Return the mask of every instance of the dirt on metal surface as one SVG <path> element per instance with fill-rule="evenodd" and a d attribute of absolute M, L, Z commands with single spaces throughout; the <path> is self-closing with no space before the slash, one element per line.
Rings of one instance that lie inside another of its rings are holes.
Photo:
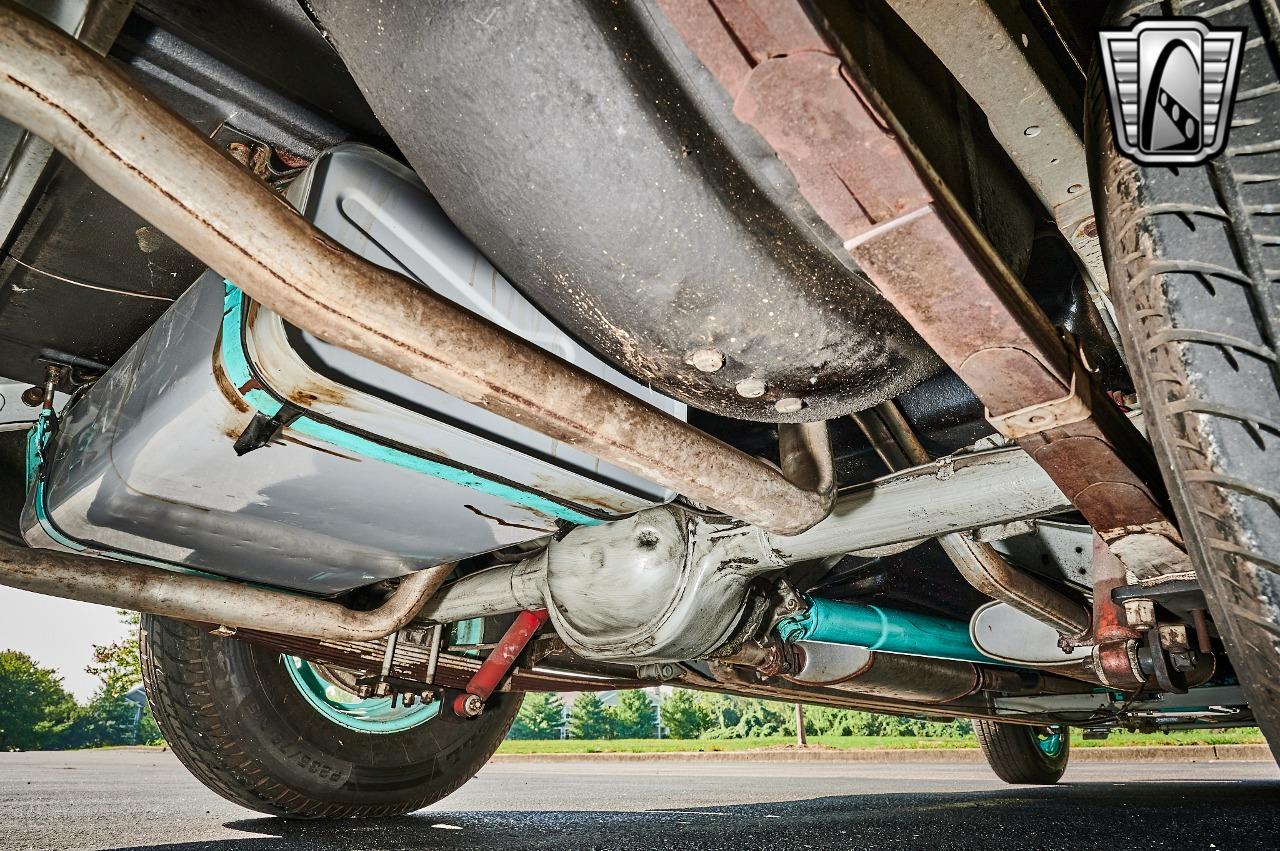
<path fill-rule="evenodd" d="M 392 272 L 362 260 L 323 235 L 263 183 L 106 62 L 45 23 L 8 7 L 0 7 L 0 113 L 48 140 L 90 178 L 259 302 L 307 332 L 589 453 L 703 503 L 770 530 L 795 534 L 823 519 L 830 497 L 798 488 L 774 468 L 679 421 Z"/>
<path fill-rule="evenodd" d="M 660 7 L 734 100 L 736 116 L 756 128 L 792 171 L 806 199 L 843 240 L 850 255 L 921 336 L 986 404 L 992 422 L 1036 459 L 1131 569 L 1130 580 L 1158 581 L 1191 569 L 1170 515 L 1159 474 L 1147 445 L 1109 400 L 1048 321 L 947 190 L 914 159 L 912 146 L 894 130 L 896 126 L 809 20 L 801 4 L 784 1 L 759 4 L 663 0 Z M 1015 431 L 1006 418 L 1025 414 Z"/>

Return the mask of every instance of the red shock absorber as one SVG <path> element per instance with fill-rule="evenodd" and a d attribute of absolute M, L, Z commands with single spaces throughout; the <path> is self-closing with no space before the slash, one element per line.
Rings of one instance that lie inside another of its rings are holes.
<path fill-rule="evenodd" d="M 454 714 L 464 717 L 476 717 L 482 713 L 486 702 L 510 671 L 517 659 L 532 639 L 549 618 L 549 612 L 544 609 L 522 611 L 499 641 L 497 645 L 468 683 L 463 694 L 456 696 L 453 705 Z"/>

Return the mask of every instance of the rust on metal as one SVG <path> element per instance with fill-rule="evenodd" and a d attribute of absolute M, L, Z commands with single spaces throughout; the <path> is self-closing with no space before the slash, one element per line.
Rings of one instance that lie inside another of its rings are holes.
<path fill-rule="evenodd" d="M 811 684 L 838 691 L 845 691 L 878 697 L 899 698 L 924 703 L 949 703 L 973 695 L 983 687 L 984 679 L 979 667 L 973 663 L 913 656 L 872 652 L 868 654 L 866 662 L 857 670 L 830 681 L 818 682 L 785 675 L 787 681 L 800 685 Z M 796 653 L 804 654 L 803 648 L 796 648 Z"/>
<path fill-rule="evenodd" d="M 558 527 L 537 527 L 509 521 L 499 517 L 485 513 L 475 506 L 470 504 L 464 504 L 463 508 L 482 518 L 493 522 L 498 525 L 503 527 L 524 529 L 534 531 L 544 535 L 553 533 L 558 531 Z"/>
<path fill-rule="evenodd" d="M 0 542 L 0 584 L 46 595 L 181 619 L 212 623 L 221 627 L 257 629 L 321 639 L 369 640 L 381 638 L 405 627 L 432 597 L 455 567 L 451 563 L 430 567 L 408 575 L 378 608 L 361 612 L 333 602 L 236 582 L 180 573 L 141 564 L 130 564 L 93 557 L 31 548 Z"/>
<path fill-rule="evenodd" d="M 252 174 L 110 64 L 44 22 L 8 6 L 0 7 L 0 114 L 44 138 L 94 181 L 258 302 L 318 338 L 368 358 L 742 520 L 782 534 L 796 534 L 823 520 L 832 496 L 799 488 L 777 469 L 682 422 L 395 273 L 361 259 L 327 238 Z"/>
<path fill-rule="evenodd" d="M 239 630 L 236 639 L 316 662 L 359 671 L 378 671 L 382 665 L 385 641 L 324 641 L 282 635 L 260 630 Z M 439 653 L 436 669 L 430 681 L 426 678 L 431 655 L 429 648 L 401 640 L 394 656 L 391 674 L 402 679 L 458 689 L 464 688 L 481 668 L 482 660 L 447 652 Z M 557 671 L 553 673 L 540 671 L 535 668 L 518 668 L 508 677 L 502 689 L 516 692 L 535 691 L 600 691 L 651 685 L 648 681 L 629 679 L 612 679 Z"/>
<path fill-rule="evenodd" d="M 734 100 L 734 115 L 757 130 L 789 168 L 808 203 L 842 239 L 849 253 L 880 291 L 984 403 L 993 422 L 1035 459 L 1127 565 L 1132 581 L 1152 582 L 1186 574 L 1191 566 L 1171 516 L 1150 447 L 1103 393 L 1076 351 L 1068 347 L 957 202 L 924 165 L 915 161 L 909 141 L 895 130 L 897 126 L 815 28 L 797 0 L 659 0 L 660 8 Z"/>
<path fill-rule="evenodd" d="M 976 697 L 947 704 L 927 703 L 840 691 L 820 686 L 803 686 L 778 679 L 769 684 L 745 679 L 726 684 L 703 676 L 686 667 L 675 683 L 687 688 L 795 701 L 892 714 L 925 714 L 944 717 L 981 717 L 1018 723 L 1044 723 L 1032 717 L 995 715 L 985 698 Z M 580 658 L 555 654 L 529 666 L 514 669 L 500 690 L 515 692 L 601 691 L 638 688 L 655 685 L 654 681 L 627 677 L 621 665 L 605 670 L 586 663 Z M 316 662 L 358 671 L 378 671 L 382 663 L 385 641 L 359 642 L 305 639 L 252 630 L 239 630 L 235 639 Z M 431 684 L 461 690 L 481 667 L 482 660 L 452 652 L 441 652 Z M 401 640 L 394 658 L 392 674 L 403 679 L 425 683 L 430 653 L 429 647 Z M 1040 678 L 1047 691 L 1067 693 L 1073 687 L 1049 675 Z M 1000 684 L 983 679 L 983 688 L 994 688 Z M 534 657 L 541 657 L 535 643 Z"/>
<path fill-rule="evenodd" d="M 1094 672 L 1104 684 L 1120 688 L 1139 688 L 1145 680 L 1137 659 L 1137 646 L 1142 634 L 1128 625 L 1123 607 L 1112 600 L 1112 591 L 1126 584 L 1125 569 L 1100 536 L 1095 534 L 1093 548 L 1093 573 L 1094 593 L 1093 612 Z"/>

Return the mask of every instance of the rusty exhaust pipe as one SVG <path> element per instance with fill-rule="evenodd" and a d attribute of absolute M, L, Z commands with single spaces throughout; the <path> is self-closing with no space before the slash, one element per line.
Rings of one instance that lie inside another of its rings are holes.
<path fill-rule="evenodd" d="M 383 638 L 408 624 L 454 569 L 453 563 L 432 567 L 408 575 L 378 609 L 356 611 L 337 603 L 239 583 L 174 572 L 149 566 L 22 547 L 0 541 L 0 583 L 36 593 L 238 629 L 250 629 L 305 638 L 345 641 L 368 641 Z"/>
<path fill-rule="evenodd" d="M 779 534 L 796 534 L 820 522 L 830 510 L 834 494 L 826 480 L 816 490 L 795 484 L 782 472 L 659 411 L 399 275 L 369 263 L 338 246 L 199 133 L 104 60 L 48 24 L 10 6 L 0 4 L 0 114 L 46 140 L 100 186 L 269 309 L 316 336 L 582 450 L 729 515 Z"/>

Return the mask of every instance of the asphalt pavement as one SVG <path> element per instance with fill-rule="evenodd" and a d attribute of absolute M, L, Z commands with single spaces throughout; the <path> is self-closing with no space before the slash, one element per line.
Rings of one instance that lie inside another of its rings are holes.
<path fill-rule="evenodd" d="M 0 754 L 0 849 L 147 849 L 151 851 L 266 851 L 291 849 L 362 851 L 429 851 L 433 849 L 698 849 L 842 849 L 980 849 L 1056 851 L 1147 849 L 1219 851 L 1280 848 L 1280 770 L 1263 762 L 1141 763 L 1088 763 L 1072 766 L 1056 787 L 1008 787 L 981 765 L 927 764 L 713 762 L 494 763 L 449 798 L 410 817 L 373 822 L 292 822 L 260 817 L 224 801 L 192 779 L 168 752 L 118 751 Z"/>

